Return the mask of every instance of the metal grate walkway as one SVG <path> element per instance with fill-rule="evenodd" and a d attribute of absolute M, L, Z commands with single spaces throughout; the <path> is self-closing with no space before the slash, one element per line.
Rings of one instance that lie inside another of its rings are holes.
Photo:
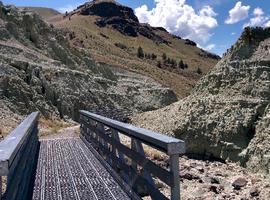
<path fill-rule="evenodd" d="M 131 199 L 125 191 L 104 166 L 95 155 L 84 143 L 80 138 L 74 138 L 76 139 L 46 140 L 41 141 L 37 170 L 33 195 L 33 200 L 122 200 Z"/>

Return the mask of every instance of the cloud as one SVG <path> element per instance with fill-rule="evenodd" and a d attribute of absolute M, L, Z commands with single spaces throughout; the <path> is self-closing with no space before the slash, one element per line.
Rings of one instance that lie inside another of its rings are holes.
<path fill-rule="evenodd" d="M 232 8 L 229 12 L 229 16 L 225 21 L 226 24 L 234 24 L 247 18 L 248 16 L 249 11 L 250 7 L 249 5 L 247 6 L 242 6 L 242 2 L 240 1 L 236 3 L 234 8 Z"/>
<path fill-rule="evenodd" d="M 216 47 L 216 45 L 214 44 L 210 44 L 204 48 L 206 49 L 204 50 L 210 51 Z"/>
<path fill-rule="evenodd" d="M 270 27 L 270 21 L 268 21 L 265 25 L 265 27 Z"/>
<path fill-rule="evenodd" d="M 70 12 L 77 8 L 77 7 L 79 4 L 74 5 L 76 4 L 73 5 L 69 4 L 71 5 L 67 5 L 63 7 L 57 9 L 59 12 L 64 13 L 67 11 L 68 12 Z"/>
<path fill-rule="evenodd" d="M 267 25 L 269 18 L 269 17 L 264 15 L 264 11 L 260 8 L 259 7 L 255 8 L 253 12 L 253 16 L 250 20 L 249 22 L 244 24 L 243 27 L 244 28 L 248 26 L 254 27 L 259 26 L 267 26 L 268 24 Z"/>
<path fill-rule="evenodd" d="M 155 7 L 150 10 L 146 5 L 142 5 L 142 6 L 135 9 L 135 13 L 139 20 L 143 23 L 148 23 L 154 27 L 161 26 L 167 29 L 171 33 L 178 35 L 184 38 L 188 38 L 198 43 L 203 42 L 203 43 L 207 42 L 212 35 L 211 30 L 218 26 L 218 22 L 215 18 L 216 14 L 211 6 L 204 6 L 200 11 L 196 13 L 194 9 L 190 6 L 186 4 L 185 0 L 155 0 Z"/>

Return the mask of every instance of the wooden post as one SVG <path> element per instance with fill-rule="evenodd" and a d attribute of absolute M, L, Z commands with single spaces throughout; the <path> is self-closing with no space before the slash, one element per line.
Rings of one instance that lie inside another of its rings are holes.
<path fill-rule="evenodd" d="M 173 181 L 174 183 L 172 188 L 171 186 L 171 200 L 180 200 L 180 186 L 179 169 L 179 154 L 172 154 L 174 155 L 170 155 L 170 170 L 173 174 Z"/>
<path fill-rule="evenodd" d="M 146 156 L 141 142 L 135 139 L 133 139 L 134 144 L 135 148 L 136 153 L 137 152 L 146 158 Z M 153 179 L 149 172 L 148 172 L 144 170 L 143 171 L 143 175 L 144 177 L 149 183 L 150 184 L 155 187 L 156 187 Z M 144 168 L 144 166 L 141 167 Z"/>
<path fill-rule="evenodd" d="M 0 176 L 0 200 L 2 199 L 2 176 Z"/>
<path fill-rule="evenodd" d="M 136 142 L 134 138 L 131 138 L 131 149 L 135 151 L 137 151 Z M 138 168 L 136 161 L 132 160 L 132 167 L 137 173 L 137 166 Z"/>

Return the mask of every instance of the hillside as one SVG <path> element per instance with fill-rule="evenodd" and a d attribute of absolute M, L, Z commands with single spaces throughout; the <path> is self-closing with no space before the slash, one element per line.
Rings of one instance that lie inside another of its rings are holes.
<path fill-rule="evenodd" d="M 269 130 L 270 124 L 269 116 L 270 112 L 270 55 L 269 51 L 270 41 L 270 28 L 246 28 L 237 42 L 226 54 L 222 60 L 217 64 L 211 72 L 201 79 L 190 96 L 174 104 L 160 110 L 141 114 L 134 117 L 133 122 L 139 126 L 146 127 L 164 133 L 170 134 L 185 140 L 187 145 L 187 153 L 192 157 L 207 159 L 216 159 L 226 161 L 234 161 L 251 170 L 257 172 L 264 173 L 270 175 L 270 161 L 269 153 L 270 145 L 270 134 Z"/>
<path fill-rule="evenodd" d="M 50 8 L 36 7 L 18 7 L 26 11 L 32 11 L 43 17 L 45 20 L 49 20 L 55 16 L 58 15 L 62 14 L 60 13 L 59 12 L 55 10 Z"/>
<path fill-rule="evenodd" d="M 203 73 L 207 73 L 218 61 L 219 57 L 215 55 L 198 48 L 195 43 L 170 34 L 164 28 L 155 28 L 145 24 L 140 24 L 132 9 L 121 5 L 113 1 L 99 1 L 87 3 L 70 13 L 47 18 L 48 22 L 52 23 L 57 27 L 66 28 L 74 33 L 70 37 L 70 43 L 77 48 L 82 48 L 90 51 L 94 59 L 101 63 L 104 63 L 139 73 L 150 77 L 156 80 L 163 85 L 170 87 L 181 98 L 187 96 L 190 92 L 194 85 L 202 75 L 196 72 L 199 67 Z M 137 51 L 140 46 L 146 54 L 153 54 L 158 57 L 154 59 L 145 58 L 141 59 L 137 57 Z M 163 64 L 162 53 L 166 53 L 167 58 L 177 61 L 177 66 Z M 181 60 L 188 65 L 188 69 L 179 69 L 178 62 Z M 158 67 L 158 61 L 161 61 L 161 66 Z"/>
<path fill-rule="evenodd" d="M 178 99 L 172 90 L 163 86 L 151 78 L 135 73 L 96 62 L 88 51 L 71 46 L 68 39 L 71 33 L 67 30 L 57 29 L 47 23 L 37 14 L 17 8 L 13 6 L 5 6 L 0 4 L 0 120 L 0 135 L 7 132 L 22 116 L 28 114 L 33 111 L 40 111 L 44 117 L 52 119 L 71 119 L 78 120 L 78 110 L 84 109 L 104 115 L 113 118 L 122 119 L 134 112 L 139 112 L 161 108 L 174 102 Z"/>

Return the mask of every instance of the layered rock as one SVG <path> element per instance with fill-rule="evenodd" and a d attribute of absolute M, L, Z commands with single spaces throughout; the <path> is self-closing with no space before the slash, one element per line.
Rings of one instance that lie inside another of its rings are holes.
<path fill-rule="evenodd" d="M 145 111 L 159 108 L 169 104 L 177 100 L 176 95 L 169 89 L 162 86 L 150 78 L 123 70 L 118 70 L 111 67 L 96 63 L 86 51 L 82 48 L 72 48 L 67 38 L 72 34 L 66 30 L 56 29 L 42 20 L 38 15 L 24 9 L 20 10 L 12 6 L 0 6 L 0 103 L 9 109 L 11 113 L 26 114 L 35 110 L 39 110 L 45 117 L 70 117 L 76 120 L 78 119 L 78 110 L 82 109 L 99 111 L 105 110 L 108 116 L 121 113 L 125 115 L 135 112 Z"/>
<path fill-rule="evenodd" d="M 191 95 L 185 99 L 170 106 L 157 111 L 145 113 L 134 117 L 134 123 L 146 127 L 165 133 L 174 135 L 186 141 L 188 154 L 201 157 L 235 161 L 255 171 L 259 171 L 269 173 L 269 165 L 270 161 L 269 152 L 270 146 L 269 141 L 269 121 L 270 83 L 270 28 L 247 28 L 237 42 L 226 54 L 210 73 L 201 79 Z"/>

